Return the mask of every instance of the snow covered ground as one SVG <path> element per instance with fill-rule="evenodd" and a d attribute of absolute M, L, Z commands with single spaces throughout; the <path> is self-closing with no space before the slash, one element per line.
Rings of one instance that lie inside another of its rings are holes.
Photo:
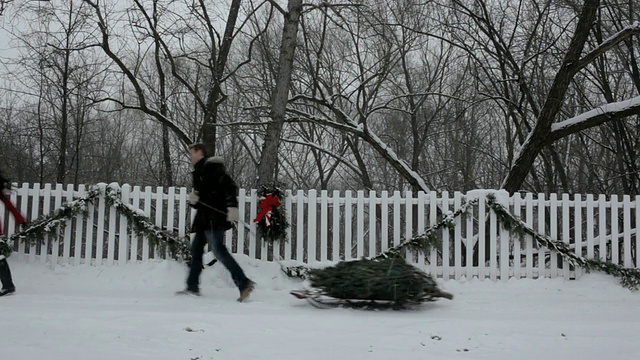
<path fill-rule="evenodd" d="M 15 257 L 9 258 L 18 288 L 18 294 L 0 299 L 0 358 L 4 360 L 153 359 L 189 360 L 228 359 L 232 360 L 269 359 L 316 360 L 343 359 L 353 360 L 468 359 L 512 360 L 517 359 L 606 359 L 625 360 L 640 359 L 640 293 L 633 293 L 620 287 L 615 279 L 602 275 L 588 275 L 578 281 L 548 280 L 513 280 L 503 284 L 487 281 L 443 282 L 442 287 L 456 296 L 453 301 L 441 300 L 416 311 L 396 312 L 392 311 L 376 312 L 342 309 L 320 310 L 290 296 L 286 290 L 301 288 L 301 283 L 287 278 L 279 272 L 278 266 L 243 257 L 239 260 L 250 276 L 259 283 L 251 302 L 239 304 L 229 276 L 217 265 L 203 272 L 203 298 L 175 297 L 174 291 L 182 289 L 186 270 L 183 265 L 168 261 L 122 267 L 84 267 L 60 266 L 53 270 L 41 264 L 25 264 Z"/>

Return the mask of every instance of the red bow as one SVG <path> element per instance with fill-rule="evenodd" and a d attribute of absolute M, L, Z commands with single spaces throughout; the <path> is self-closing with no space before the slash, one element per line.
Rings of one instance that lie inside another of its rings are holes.
<path fill-rule="evenodd" d="M 14 205 L 6 195 L 1 192 L 0 193 L 0 200 L 14 217 L 15 217 L 16 221 L 16 223 L 21 224 L 22 224 L 26 223 L 26 219 Z M 3 234 L 1 225 L 1 221 L 0 223 L 0 235 L 2 235 Z"/>
<path fill-rule="evenodd" d="M 277 207 L 281 205 L 281 204 L 277 195 L 267 194 L 266 197 L 261 197 L 259 207 L 261 208 L 261 212 L 258 215 L 254 221 L 256 223 L 260 222 L 264 217 L 266 226 L 270 226 L 271 215 L 272 213 L 273 207 Z"/>

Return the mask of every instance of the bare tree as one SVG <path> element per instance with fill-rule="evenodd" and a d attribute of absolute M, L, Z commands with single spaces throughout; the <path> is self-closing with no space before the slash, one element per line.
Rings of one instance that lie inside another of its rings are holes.
<path fill-rule="evenodd" d="M 280 54 L 278 64 L 278 72 L 275 88 L 273 92 L 271 104 L 271 117 L 272 121 L 267 125 L 266 133 L 259 163 L 257 185 L 265 185 L 275 181 L 276 170 L 278 163 L 278 147 L 281 140 L 282 129 L 284 124 L 292 73 L 295 54 L 299 21 L 302 9 L 302 0 L 288 0 L 288 10 L 282 13 L 285 19 L 280 48 Z"/>

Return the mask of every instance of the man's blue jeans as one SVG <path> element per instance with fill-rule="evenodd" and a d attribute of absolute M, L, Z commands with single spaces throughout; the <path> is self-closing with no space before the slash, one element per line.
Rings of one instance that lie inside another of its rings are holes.
<path fill-rule="evenodd" d="M 220 229 L 215 229 L 196 233 L 194 240 L 191 247 L 191 263 L 189 275 L 187 279 L 187 289 L 191 291 L 199 291 L 199 278 L 202 271 L 204 247 L 208 243 L 211 251 L 212 250 L 217 260 L 224 265 L 231 274 L 233 281 L 240 291 L 244 290 L 248 284 L 248 279 L 241 268 L 229 252 L 224 243 L 224 231 Z"/>

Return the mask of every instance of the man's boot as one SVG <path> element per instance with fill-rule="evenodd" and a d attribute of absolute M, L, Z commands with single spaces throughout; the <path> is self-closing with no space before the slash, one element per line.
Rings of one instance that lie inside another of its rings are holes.
<path fill-rule="evenodd" d="M 12 280 L 11 272 L 8 264 L 6 259 L 4 256 L 0 256 L 0 282 L 2 283 L 2 287 L 0 291 L 0 296 L 4 296 L 15 292 L 15 286 Z"/>

